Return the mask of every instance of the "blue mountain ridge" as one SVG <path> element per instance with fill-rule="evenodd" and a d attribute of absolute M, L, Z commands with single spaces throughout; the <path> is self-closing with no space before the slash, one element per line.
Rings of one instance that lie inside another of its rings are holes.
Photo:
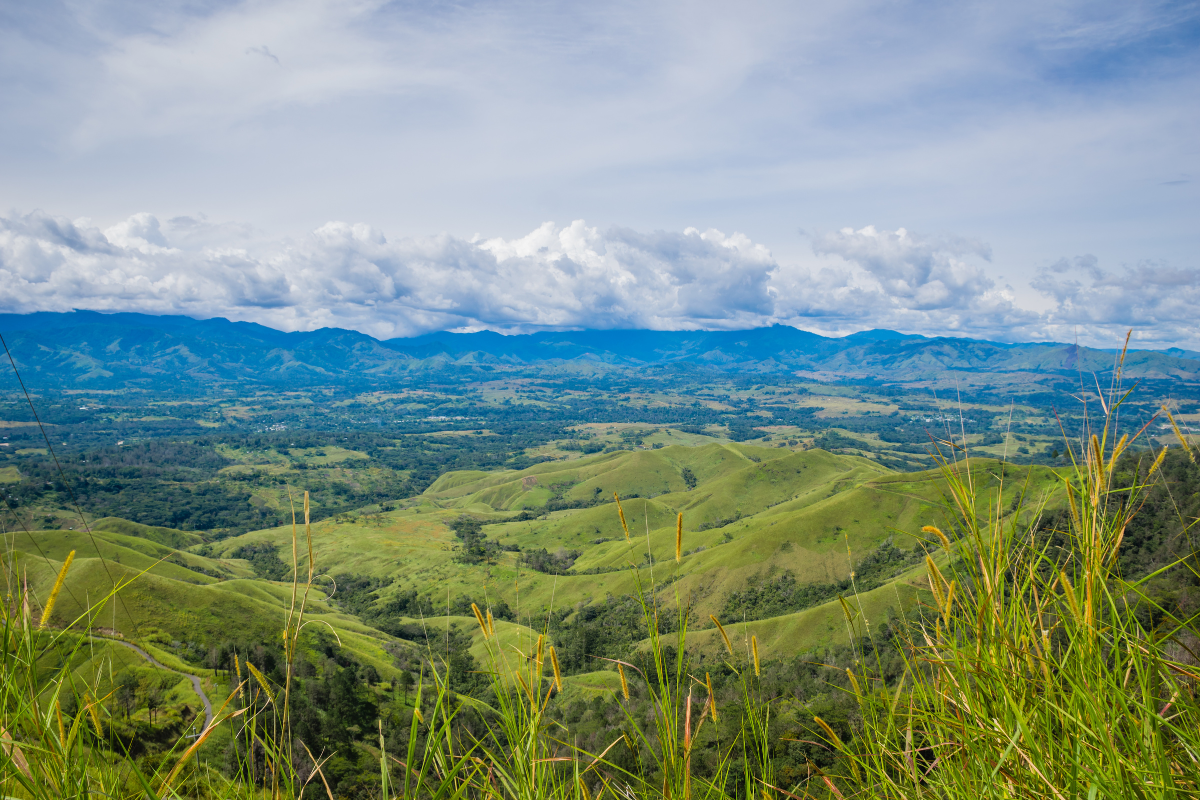
<path fill-rule="evenodd" d="M 901 382 L 923 380 L 951 371 L 1056 373 L 1101 372 L 1113 369 L 1113 352 L 1059 343 L 1003 343 L 952 337 L 927 337 L 884 330 L 863 331 L 843 337 L 828 337 L 786 326 L 720 331 L 586 330 L 504 335 L 490 331 L 470 333 L 443 332 L 381 341 L 361 332 L 336 328 L 288 333 L 255 323 L 181 316 L 74 311 L 61 313 L 0 314 L 0 329 L 20 367 L 39 375 L 42 383 L 100 387 L 151 385 L 167 379 L 189 382 L 318 383 L 330 381 L 372 383 L 414 379 L 433 373 L 483 374 L 492 369 L 551 369 L 583 376 L 617 370 L 676 366 L 738 372 L 808 372 Z M 1131 351 L 1126 363 L 1130 375 L 1151 378 L 1200 378 L 1200 354 L 1175 348 L 1171 351 Z"/>

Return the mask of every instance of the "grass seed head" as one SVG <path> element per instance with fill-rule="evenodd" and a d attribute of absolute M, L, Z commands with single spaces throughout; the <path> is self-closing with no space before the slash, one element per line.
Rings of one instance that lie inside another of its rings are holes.
<path fill-rule="evenodd" d="M 813 719 L 822 729 L 833 745 L 839 750 L 843 750 L 844 746 L 842 740 L 826 722 L 818 716 L 814 716 Z"/>
<path fill-rule="evenodd" d="M 1158 470 L 1163 462 L 1169 448 L 1166 444 L 1162 449 L 1150 468 L 1147 474 L 1147 477 L 1154 475 Z"/>
<path fill-rule="evenodd" d="M 623 697 L 626 701 L 630 699 L 630 695 L 627 678 L 623 665 L 618 661 L 618 669 Z"/>
<path fill-rule="evenodd" d="M 561 692 L 562 690 L 562 680 L 560 666 L 555 649 L 552 645 L 549 649 L 549 655 L 553 672 L 556 689 Z"/>
<path fill-rule="evenodd" d="M 946 551 L 949 552 L 951 546 L 950 541 L 946 535 L 936 526 L 928 525 L 921 528 L 922 532 L 933 534 L 937 537 Z"/>
<path fill-rule="evenodd" d="M 251 663 L 248 660 L 246 666 L 266 694 L 270 702 L 274 702 L 274 696 L 272 691 L 266 680 L 265 676 Z"/>
<path fill-rule="evenodd" d="M 857 697 L 861 698 L 861 691 L 860 686 L 853 672 L 847 667 L 846 673 L 856 696 Z"/>
<path fill-rule="evenodd" d="M 751 647 L 752 651 L 755 674 L 757 678 L 761 675 L 760 666 L 760 660 L 759 649 L 756 635 L 752 635 L 751 640 Z"/>
<path fill-rule="evenodd" d="M 728 653 L 732 656 L 733 650 L 730 639 L 722 625 L 714 615 L 710 615 L 710 618 L 717 628 Z"/>
<path fill-rule="evenodd" d="M 491 636 L 495 637 L 495 630 L 494 619 L 492 613 L 489 608 L 487 614 L 488 630 Z"/>
<path fill-rule="evenodd" d="M 675 556 L 677 563 L 681 561 L 682 549 L 682 536 L 683 516 L 680 512 L 677 517 L 677 523 L 675 545 Z"/>
<path fill-rule="evenodd" d="M 471 608 L 485 639 L 489 637 L 489 631 L 488 626 L 482 613 L 477 604 L 473 602 Z"/>
<path fill-rule="evenodd" d="M 715 695 L 710 674 L 706 671 L 706 686 L 708 694 L 709 707 L 712 718 L 714 722 L 718 722 L 718 714 Z"/>
<path fill-rule="evenodd" d="M 619 517 L 624 533 L 626 540 L 629 541 L 631 537 L 624 512 L 620 502 L 618 494 L 614 490 L 614 500 L 616 503 Z"/>
<path fill-rule="evenodd" d="M 101 721 L 98 710 L 98 701 L 93 700 L 87 693 L 84 699 L 88 701 L 86 708 L 95 730 L 98 737 L 103 737 L 103 730 Z"/>
<path fill-rule="evenodd" d="M 75 551 L 72 549 L 66 558 L 53 586 L 47 602 L 44 608 L 38 628 L 41 630 L 46 628 L 50 619 L 54 606 L 63 586 L 67 573 L 75 556 Z"/>
<path fill-rule="evenodd" d="M 1195 454 L 1191 445 L 1179 427 L 1174 417 L 1168 408 L 1164 404 L 1163 409 L 1166 413 L 1169 421 L 1178 440 L 1192 462 L 1196 464 L 1196 459 Z"/>
<path fill-rule="evenodd" d="M 61 709 L 61 705 L 57 698 L 54 703 L 60 742 L 61 747 L 65 749 L 66 745 L 66 733 Z"/>

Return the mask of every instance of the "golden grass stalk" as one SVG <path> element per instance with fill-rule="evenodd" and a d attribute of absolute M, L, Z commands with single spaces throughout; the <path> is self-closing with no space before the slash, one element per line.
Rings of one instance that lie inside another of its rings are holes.
<path fill-rule="evenodd" d="M 562 690 L 562 680 L 560 666 L 555 649 L 552 645 L 549 649 L 549 655 L 552 667 L 556 689 L 561 692 Z"/>
<path fill-rule="evenodd" d="M 706 671 L 706 686 L 708 695 L 709 709 L 714 722 L 718 722 L 718 713 L 715 694 L 712 683 L 710 674 Z"/>
<path fill-rule="evenodd" d="M 710 615 L 710 618 L 717 628 L 728 653 L 732 656 L 733 650 L 730 639 L 722 625 L 714 615 Z"/>
<path fill-rule="evenodd" d="M 813 719 L 822 729 L 829 738 L 830 742 L 839 750 L 843 750 L 844 746 L 843 742 L 833 729 L 819 716 L 814 716 Z"/>
<path fill-rule="evenodd" d="M 536 662 L 539 667 L 544 663 L 544 650 L 545 634 L 539 634 L 536 645 Z"/>
<path fill-rule="evenodd" d="M 619 517 L 627 542 L 631 539 L 629 530 L 624 512 L 619 500 L 618 494 L 614 491 L 614 500 L 616 503 Z"/>
<path fill-rule="evenodd" d="M 946 606 L 943 615 L 943 622 L 949 627 L 954 602 L 955 592 L 957 585 L 957 579 L 950 582 L 945 598 Z"/>
<path fill-rule="evenodd" d="M 677 516 L 677 522 L 675 544 L 675 556 L 677 563 L 681 561 L 682 549 L 683 516 L 680 511 Z"/>
<path fill-rule="evenodd" d="M 494 620 L 492 613 L 489 608 L 487 614 L 488 630 L 491 636 L 495 636 L 496 634 Z"/>
<path fill-rule="evenodd" d="M 38 627 L 40 631 L 46 628 L 50 619 L 55 604 L 63 586 L 66 576 L 75 556 L 75 551 L 72 549 L 66 558 L 53 586 L 50 594 L 44 609 Z"/>
<path fill-rule="evenodd" d="M 99 715 L 98 708 L 99 702 L 92 699 L 90 695 L 85 693 L 85 699 L 87 702 L 86 709 L 93 724 L 95 730 L 98 737 L 103 737 L 103 731 L 102 722 Z"/>
<path fill-rule="evenodd" d="M 65 750 L 66 744 L 66 732 L 61 709 L 61 705 L 57 699 L 55 701 L 55 710 L 59 735 L 60 744 Z"/>
<path fill-rule="evenodd" d="M 939 609 L 944 611 L 946 606 L 944 591 L 945 580 L 942 574 L 936 565 L 930 557 L 926 556 L 926 563 L 929 583 Z"/>
<path fill-rule="evenodd" d="M 584 778 L 581 774 L 578 779 L 578 783 L 582 800 L 591 800 L 591 796 Z"/>
<path fill-rule="evenodd" d="M 756 635 L 752 635 L 751 640 L 751 648 L 753 657 L 754 669 L 756 677 L 761 676 L 760 667 L 760 660 L 759 649 Z"/>
<path fill-rule="evenodd" d="M 489 637 L 489 631 L 487 623 L 482 613 L 477 604 L 473 602 L 471 608 L 485 639 Z"/>
<path fill-rule="evenodd" d="M 1192 446 L 1182 432 L 1174 417 L 1165 404 L 1162 409 L 1166 412 L 1169 421 L 1178 440 L 1183 448 L 1188 454 L 1191 461 L 1195 464 L 1196 458 Z"/>
<path fill-rule="evenodd" d="M 1148 471 L 1147 476 L 1153 476 L 1158 471 L 1162 464 L 1168 451 L 1169 447 L 1165 445 L 1164 446 Z"/>
<path fill-rule="evenodd" d="M 1076 597 L 1074 588 L 1069 579 L 1064 571 L 1060 571 L 1059 578 L 1064 587 L 1064 595 L 1072 612 L 1077 620 L 1081 618 L 1081 612 Z"/>
<path fill-rule="evenodd" d="M 630 699 L 630 695 L 627 678 L 623 665 L 618 661 L 618 670 L 623 697 L 626 701 Z"/>
<path fill-rule="evenodd" d="M 239 658 L 236 652 L 234 653 L 235 665 L 235 670 L 238 678 L 239 684 L 238 690 L 240 698 L 244 699 L 244 683 L 242 679 L 242 672 Z"/>
<path fill-rule="evenodd" d="M 274 702 L 274 695 L 265 678 L 261 673 L 251 662 L 247 661 L 246 666 L 267 695 L 269 701 Z"/>
<path fill-rule="evenodd" d="M 934 534 L 939 539 L 944 549 L 949 553 L 951 546 L 950 541 L 948 538 L 937 526 L 927 525 L 922 527 L 922 532 Z"/>

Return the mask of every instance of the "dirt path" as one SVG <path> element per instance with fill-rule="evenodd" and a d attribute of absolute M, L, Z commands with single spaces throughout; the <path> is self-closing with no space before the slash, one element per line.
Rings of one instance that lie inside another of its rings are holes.
<path fill-rule="evenodd" d="M 213 717 L 212 705 L 202 689 L 201 680 L 198 676 L 186 673 L 167 667 L 159 662 L 143 649 L 131 643 L 117 639 L 93 636 L 92 639 L 121 645 L 136 652 L 152 665 L 160 669 L 187 677 L 190 681 L 196 694 L 200 698 L 205 710 L 205 729 L 211 724 Z"/>

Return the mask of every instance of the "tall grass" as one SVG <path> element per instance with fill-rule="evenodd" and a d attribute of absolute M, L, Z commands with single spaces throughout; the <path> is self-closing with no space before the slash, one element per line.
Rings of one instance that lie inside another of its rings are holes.
<path fill-rule="evenodd" d="M 1150 457 L 1134 487 L 1115 485 L 1116 462 L 1138 438 L 1117 434 L 1121 396 L 1105 400 L 1103 422 L 1085 437 L 1060 477 L 1070 512 L 1066 549 L 1034 536 L 1047 498 L 1028 498 L 1015 508 L 1002 506 L 999 491 L 983 491 L 980 468 L 956 449 L 940 461 L 951 525 L 924 528 L 934 548 L 926 562 L 928 602 L 925 612 L 899 625 L 906 668 L 900 681 L 886 686 L 866 658 L 847 675 L 862 718 L 853 736 L 843 741 L 822 719 L 813 722 L 841 757 L 838 774 L 817 772 L 798 786 L 779 786 L 772 759 L 771 706 L 759 694 L 760 652 L 752 635 L 739 654 L 721 623 L 713 617 L 741 700 L 719 709 L 711 677 L 689 657 L 690 608 L 676 596 L 674 610 L 666 611 L 653 575 L 630 560 L 646 627 L 644 651 L 614 662 L 622 689 L 608 700 L 619 708 L 622 732 L 593 753 L 578 745 L 554 718 L 554 696 L 564 689 L 555 651 L 545 632 L 518 645 L 501 646 L 489 608 L 472 609 L 487 647 L 487 691 L 472 697 L 455 692 L 448 662 L 429 650 L 402 752 L 389 752 L 380 723 L 377 757 L 382 800 L 578 800 L 670 798 L 684 800 L 765 800 L 814 797 L 1043 798 L 1062 799 L 1200 797 L 1200 714 L 1195 621 L 1154 605 L 1147 595 L 1148 578 L 1126 582 L 1116 568 L 1122 537 L 1163 460 Z M 3 672 L 0 676 L 0 776 L 6 797 L 335 797 L 322 769 L 325 757 L 293 736 L 289 713 L 297 658 L 316 575 L 306 494 L 303 539 L 293 523 L 291 603 L 283 626 L 285 680 L 274 687 L 252 662 L 237 661 L 238 680 L 211 727 L 149 776 L 121 754 L 106 725 L 101 682 L 81 683 L 69 666 L 87 641 L 88 614 L 61 630 L 47 627 L 53 595 L 42 616 L 13 569 L 3 607 Z M 239 774 L 231 781 L 195 768 L 195 755 L 219 724 L 236 740 Z M 725 715 L 734 715 L 733 736 L 716 744 L 715 764 L 701 773 L 692 767 L 698 740 Z M 852 633 L 857 620 L 852 598 L 841 598 Z M 682 551 L 682 521 L 676 519 L 676 559 Z M 631 553 L 636 546 L 616 505 Z M 1195 569 L 1189 560 L 1172 568 Z M 659 616 L 676 615 L 670 627 Z"/>
<path fill-rule="evenodd" d="M 891 798 L 1179 798 L 1200 796 L 1200 715 L 1196 620 L 1155 604 L 1145 595 L 1148 582 L 1169 569 L 1196 570 L 1194 555 L 1135 582 L 1122 579 L 1116 558 L 1127 527 L 1142 504 L 1167 450 L 1147 455 L 1133 487 L 1116 485 L 1116 462 L 1145 430 L 1117 435 L 1122 396 L 1115 392 L 1102 403 L 1103 419 L 1071 452 L 1072 466 L 1060 475 L 1070 514 L 1063 549 L 1033 536 L 1045 498 L 1031 499 L 1009 512 L 998 499 L 982 503 L 978 470 L 950 455 L 940 461 L 954 537 L 929 526 L 941 552 L 927 560 L 930 612 L 904 629 L 905 674 L 899 686 L 884 687 L 864 667 L 853 684 L 864 716 L 861 734 L 852 743 L 829 741 L 844 752 L 848 768 L 840 792 Z"/>
<path fill-rule="evenodd" d="M 69 576 L 74 551 L 63 562 L 50 592 L 39 605 L 26 577 L 7 552 L 1 568 L 6 589 L 0 605 L 0 783 L 5 797 L 39 800 L 100 797 L 153 797 L 175 793 L 183 784 L 181 772 L 221 718 L 200 735 L 192 745 L 181 752 L 171 752 L 159 768 L 146 775 L 131 758 L 127 758 L 120 738 L 115 734 L 109 709 L 112 679 L 96 658 L 91 619 L 129 583 L 120 584 L 64 627 L 50 627 L 53 610 Z M 78 669 L 87 664 L 92 671 Z"/>

